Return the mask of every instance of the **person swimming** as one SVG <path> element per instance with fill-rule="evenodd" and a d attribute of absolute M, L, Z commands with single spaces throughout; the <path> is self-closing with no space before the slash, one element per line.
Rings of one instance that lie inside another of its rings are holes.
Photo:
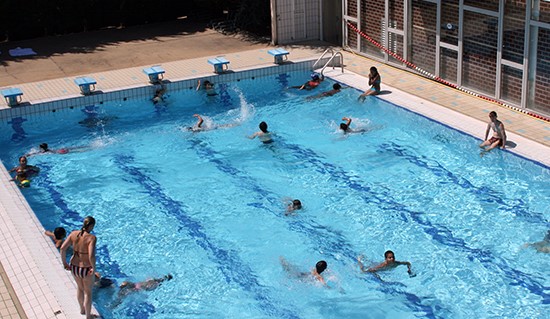
<path fill-rule="evenodd" d="M 323 77 L 319 75 L 320 74 L 314 72 L 314 73 L 311 74 L 311 80 L 308 81 L 301 85 L 297 86 L 293 86 L 292 88 L 297 88 L 300 90 L 311 90 L 319 86 L 319 84 L 323 81 Z"/>
<path fill-rule="evenodd" d="M 279 257 L 281 265 L 286 272 L 293 277 L 302 280 L 309 280 L 313 279 L 321 283 L 325 286 L 327 286 L 326 282 L 321 274 L 326 270 L 328 265 L 326 261 L 322 260 L 318 261 L 315 266 L 310 272 L 301 272 L 296 269 L 296 267 L 288 263 L 283 256 Z"/>
<path fill-rule="evenodd" d="M 395 260 L 395 256 L 393 251 L 389 250 L 384 253 L 385 261 L 373 267 L 366 268 L 362 262 L 362 256 L 358 256 L 357 260 L 360 268 L 362 272 L 367 273 L 365 272 L 374 273 L 386 270 L 393 269 L 400 265 L 406 265 L 408 269 L 407 271 L 410 277 L 414 277 L 416 275 L 412 271 L 411 267 L 411 263 L 407 261 L 399 261 Z"/>
<path fill-rule="evenodd" d="M 252 139 L 253 139 L 257 137 L 262 143 L 267 144 L 272 143 L 273 141 L 271 132 L 268 131 L 268 127 L 267 123 L 262 121 L 259 125 L 259 128 L 261 130 L 248 137 Z"/>
<path fill-rule="evenodd" d="M 300 200 L 298 199 L 294 199 L 288 204 L 286 210 L 285 215 L 289 215 L 293 213 L 294 211 L 302 209 L 302 204 Z"/>
<path fill-rule="evenodd" d="M 351 129 L 350 126 L 352 119 L 348 117 L 343 117 L 342 120 L 347 122 L 339 124 L 339 128 L 345 133 L 343 134 L 354 133 L 362 133 L 366 131 L 363 129 Z"/>

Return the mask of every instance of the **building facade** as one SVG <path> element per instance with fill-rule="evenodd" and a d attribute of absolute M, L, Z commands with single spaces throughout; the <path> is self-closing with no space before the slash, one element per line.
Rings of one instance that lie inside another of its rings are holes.
<path fill-rule="evenodd" d="M 422 69 L 451 83 L 513 105 L 550 115 L 550 8 L 550 1 L 538 0 L 350 0 L 344 0 L 345 45 L 369 57 L 400 67 L 405 68 L 405 64 L 379 48 L 378 43 Z M 355 28 L 362 31 L 368 38 L 359 35 Z"/>
<path fill-rule="evenodd" d="M 464 88 L 515 106 L 548 115 L 550 114 L 550 13 L 550 0 L 272 0 L 274 42 L 282 44 L 313 39 L 323 40 L 326 29 L 333 29 L 326 22 L 338 17 L 330 6 L 341 5 L 342 46 L 373 59 L 405 69 L 406 63 L 382 50 L 381 46 L 430 74 Z M 361 31 L 366 37 L 359 34 L 357 30 Z"/>

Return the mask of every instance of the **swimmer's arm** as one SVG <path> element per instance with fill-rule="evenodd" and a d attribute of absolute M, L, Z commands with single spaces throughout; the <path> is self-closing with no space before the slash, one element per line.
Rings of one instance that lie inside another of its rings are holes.
<path fill-rule="evenodd" d="M 45 235 L 53 239 L 55 239 L 55 234 L 54 236 L 53 232 L 49 231 L 46 230 L 44 233 Z"/>
<path fill-rule="evenodd" d="M 346 125 L 349 127 L 352 121 L 352 119 L 347 117 L 343 117 L 342 120 L 345 121 L 346 121 Z"/>
<path fill-rule="evenodd" d="M 412 272 L 411 267 L 411 263 L 407 261 L 404 262 L 400 261 L 396 261 L 396 264 L 401 265 L 406 265 L 408 268 L 407 272 L 410 274 Z"/>
<path fill-rule="evenodd" d="M 201 116 L 198 114 L 194 114 L 193 116 L 197 118 L 198 122 L 197 120 L 196 126 L 199 128 L 201 128 L 202 123 L 203 125 L 203 120 Z"/>
<path fill-rule="evenodd" d="M 257 132 L 252 135 L 248 136 L 249 139 L 253 139 L 258 136 L 259 136 L 259 134 L 261 133 Z"/>
<path fill-rule="evenodd" d="M 360 269 L 363 273 L 368 272 L 368 269 L 365 269 L 364 264 L 362 262 L 362 256 L 358 256 L 357 260 L 358 262 L 358 266 L 359 264 Z"/>
<path fill-rule="evenodd" d="M 490 130 L 490 122 L 487 126 L 485 134 L 485 136 L 484 140 L 487 140 L 488 138 L 488 137 Z"/>
<path fill-rule="evenodd" d="M 384 268 L 385 266 L 386 268 L 386 262 L 383 262 L 378 265 L 373 267 L 368 268 L 367 271 L 368 272 L 373 272 L 373 273 Z"/>
<path fill-rule="evenodd" d="M 376 81 L 378 79 L 380 75 L 378 74 L 373 78 L 372 79 L 369 75 L 369 85 L 371 85 L 372 86 Z"/>
<path fill-rule="evenodd" d="M 196 89 L 197 92 L 200 88 L 201 86 L 201 81 L 199 78 L 198 83 Z"/>

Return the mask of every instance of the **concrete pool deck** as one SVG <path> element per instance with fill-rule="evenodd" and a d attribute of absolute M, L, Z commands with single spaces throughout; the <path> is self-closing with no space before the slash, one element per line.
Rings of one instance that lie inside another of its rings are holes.
<path fill-rule="evenodd" d="M 162 36 L 144 37 L 133 37 L 127 41 L 106 41 L 95 49 L 50 53 L 41 57 L 39 42 L 25 41 L 11 46 L 32 47 L 39 55 L 34 57 L 3 60 L 0 76 L 0 89 L 10 86 L 20 87 L 24 93 L 24 100 L 34 102 L 54 99 L 58 97 L 79 95 L 79 88 L 72 82 L 76 76 L 93 76 L 98 82 L 97 87 L 100 91 L 140 84 L 145 86 L 147 79 L 141 69 L 160 63 L 166 71 L 166 79 L 205 76 L 212 76 L 212 66 L 207 63 L 208 58 L 223 55 L 230 61 L 230 69 L 237 70 L 273 64 L 273 57 L 266 52 L 273 47 L 263 43 L 251 43 L 236 37 L 224 36 L 213 31 L 200 29 L 194 33 L 177 32 Z M 42 234 L 42 227 L 6 171 L 1 168 L 0 197 L 0 297 L 0 318 L 81 318 L 76 303 L 74 282 L 63 268 L 52 242 Z M 330 70 L 325 74 L 339 81 L 365 89 L 367 85 L 365 77 L 371 65 L 377 66 L 382 76 L 382 89 L 392 93 L 379 96 L 480 138 L 484 135 L 488 112 L 495 110 L 506 127 L 510 140 L 517 145 L 512 151 L 550 166 L 550 123 L 543 121 L 464 93 L 413 74 L 348 52 L 344 52 L 345 74 L 341 73 L 340 69 Z M 324 47 L 312 45 L 293 45 L 284 47 L 290 52 L 289 60 L 316 58 L 324 51 Z M 4 58 L 7 54 L 7 44 L 3 43 L 0 47 Z M 7 108 L 5 101 L 0 101 L 0 109 Z M 83 38 L 82 43 L 86 43 L 86 35 L 78 35 Z M 11 168 L 16 163 L 3 163 Z"/>

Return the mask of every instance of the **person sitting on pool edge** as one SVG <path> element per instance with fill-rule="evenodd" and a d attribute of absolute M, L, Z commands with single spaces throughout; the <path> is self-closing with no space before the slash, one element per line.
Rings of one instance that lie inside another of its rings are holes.
<path fill-rule="evenodd" d="M 250 136 L 248 137 L 251 139 L 255 139 L 253 138 L 258 137 L 260 141 L 265 144 L 273 143 L 271 131 L 270 133 L 268 130 L 268 126 L 266 122 L 262 121 L 259 125 L 259 128 L 261 130 L 257 132 Z"/>
<path fill-rule="evenodd" d="M 323 81 L 323 77 L 321 76 L 317 73 L 312 73 L 311 76 L 311 80 L 310 80 L 306 82 L 302 85 L 298 86 L 294 86 L 291 88 L 297 88 L 300 90 L 311 90 L 315 88 Z"/>
<path fill-rule="evenodd" d="M 381 90 L 380 83 L 381 85 L 381 78 L 379 73 L 378 72 L 376 67 L 372 66 L 370 69 L 370 72 L 368 76 L 369 81 L 368 83 L 371 87 L 362 94 L 357 98 L 361 101 L 364 101 L 366 97 L 367 96 L 380 94 Z"/>
<path fill-rule="evenodd" d="M 415 276 L 411 269 L 411 263 L 407 261 L 396 261 L 393 251 L 389 250 L 384 253 L 385 258 L 384 262 L 381 263 L 373 267 L 365 268 L 362 262 L 362 255 L 357 258 L 361 271 L 365 273 L 366 272 L 375 273 L 378 271 L 382 271 L 386 270 L 393 269 L 400 265 L 406 265 L 408 269 L 407 271 L 409 276 L 413 277 Z"/>
<path fill-rule="evenodd" d="M 286 209 L 285 215 L 289 215 L 293 213 L 295 210 L 299 210 L 302 208 L 302 204 L 300 200 L 298 199 L 293 199 L 288 205 Z"/>
<path fill-rule="evenodd" d="M 506 134 L 504 126 L 502 122 L 497 119 L 497 114 L 495 111 L 491 111 L 489 114 L 490 121 L 488 123 L 485 134 L 485 141 L 478 146 L 483 149 L 481 154 L 482 156 L 486 153 L 495 148 L 500 146 L 501 149 L 505 149 L 506 141 Z M 493 136 L 488 139 L 489 133 L 491 129 L 493 132 Z"/>
<path fill-rule="evenodd" d="M 352 133 L 361 133 L 366 131 L 363 129 L 355 130 L 350 128 L 350 125 L 352 121 L 352 119 L 348 117 L 343 117 L 342 120 L 347 122 L 345 123 L 340 123 L 340 124 L 339 128 L 345 133 L 343 134 Z"/>

